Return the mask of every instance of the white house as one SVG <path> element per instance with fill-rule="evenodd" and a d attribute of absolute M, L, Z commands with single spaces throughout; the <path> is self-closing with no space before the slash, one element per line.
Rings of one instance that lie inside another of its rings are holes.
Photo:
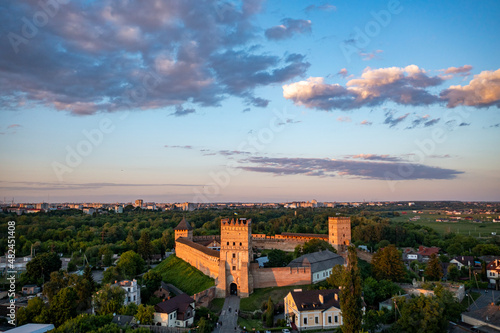
<path fill-rule="evenodd" d="M 319 282 L 325 280 L 330 276 L 332 272 L 332 268 L 336 265 L 344 265 L 344 258 L 339 255 L 327 250 L 303 255 L 289 263 L 288 267 L 310 267 L 312 276 L 312 283 Z"/>
<path fill-rule="evenodd" d="M 179 327 L 188 327 L 192 325 L 194 321 L 195 311 L 195 300 L 186 294 L 181 294 L 170 299 L 155 305 L 154 321 L 158 326 Z"/>
<path fill-rule="evenodd" d="M 493 285 L 498 286 L 500 281 L 500 260 L 497 259 L 489 263 L 486 267 L 486 273 L 490 284 L 495 284 Z"/>
<path fill-rule="evenodd" d="M 284 302 L 284 311 L 285 317 L 293 330 L 322 329 L 329 329 L 342 326 L 342 317 L 339 300 L 339 289 L 323 290 L 312 290 L 302 291 L 302 289 L 297 289 L 285 295 Z"/>
<path fill-rule="evenodd" d="M 120 282 L 115 281 L 115 283 L 111 286 L 116 286 L 120 287 L 125 291 L 125 295 L 124 306 L 126 306 L 131 303 L 136 303 L 134 304 L 141 305 L 140 289 L 137 283 L 137 279 L 136 281 L 135 279 L 131 281 L 129 280 L 118 281 Z"/>

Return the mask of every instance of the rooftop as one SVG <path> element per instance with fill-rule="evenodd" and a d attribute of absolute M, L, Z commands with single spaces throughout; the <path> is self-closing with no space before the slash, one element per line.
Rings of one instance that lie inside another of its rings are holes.
<path fill-rule="evenodd" d="M 220 252 L 215 250 L 210 249 L 200 244 L 191 241 L 186 238 L 181 237 L 176 240 L 176 242 L 187 245 L 207 255 L 215 257 L 220 258 Z"/>
<path fill-rule="evenodd" d="M 332 307 L 340 308 L 339 297 L 339 289 L 331 289 L 329 290 L 316 290 L 298 291 L 294 291 L 290 292 L 291 296 L 299 311 L 315 310 L 320 309 L 326 310 Z"/>
<path fill-rule="evenodd" d="M 288 267 L 311 267 L 311 272 L 313 273 L 329 269 L 337 265 L 344 265 L 344 258 L 339 255 L 327 250 L 321 251 L 303 255 L 295 259 L 288 264 Z"/>
<path fill-rule="evenodd" d="M 155 305 L 155 311 L 168 314 L 174 312 L 174 311 L 185 312 L 190 305 L 196 301 L 187 294 L 180 294 L 170 299 Z"/>
<path fill-rule="evenodd" d="M 192 230 L 192 228 L 189 222 L 184 217 L 178 225 L 173 229 L 176 230 Z"/>

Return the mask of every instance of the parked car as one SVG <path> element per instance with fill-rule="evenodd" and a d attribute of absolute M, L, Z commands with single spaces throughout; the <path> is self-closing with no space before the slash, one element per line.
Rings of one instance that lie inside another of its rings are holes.
<path fill-rule="evenodd" d="M 285 329 L 282 330 L 282 333 L 290 333 L 290 330 L 285 328 Z"/>

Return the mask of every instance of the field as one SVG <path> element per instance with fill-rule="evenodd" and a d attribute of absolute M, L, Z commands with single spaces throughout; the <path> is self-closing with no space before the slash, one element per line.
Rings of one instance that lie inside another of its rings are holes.
<path fill-rule="evenodd" d="M 447 233 L 456 233 L 464 235 L 469 235 L 475 237 L 479 237 L 484 238 L 492 236 L 492 232 L 500 236 L 500 223 L 495 223 L 491 222 L 492 218 L 488 218 L 484 214 L 480 215 L 465 215 L 470 216 L 475 220 L 479 220 L 482 222 L 477 222 L 461 220 L 457 221 L 452 221 L 448 215 L 442 214 L 431 214 L 425 211 L 421 214 L 409 212 L 406 215 L 402 215 L 398 217 L 392 218 L 392 222 L 409 222 L 420 225 L 433 228 L 434 230 L 443 235 Z M 446 219 L 450 222 L 436 222 L 436 219 Z M 413 221 L 408 220 L 416 216 L 420 216 L 420 219 Z"/>
<path fill-rule="evenodd" d="M 193 295 L 215 285 L 214 279 L 211 278 L 205 275 L 200 271 L 174 255 L 171 255 L 152 270 L 159 272 L 162 276 L 164 282 L 170 283 L 190 295 Z"/>

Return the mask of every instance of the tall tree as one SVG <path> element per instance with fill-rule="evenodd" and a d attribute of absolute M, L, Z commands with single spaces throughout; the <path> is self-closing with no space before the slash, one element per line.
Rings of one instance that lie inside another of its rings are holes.
<path fill-rule="evenodd" d="M 138 251 L 138 252 L 144 260 L 149 261 L 153 252 L 153 248 L 151 244 L 150 235 L 148 231 L 143 231 L 137 245 Z"/>
<path fill-rule="evenodd" d="M 361 297 L 362 293 L 361 278 L 358 266 L 358 260 L 355 247 L 351 245 L 348 250 L 347 266 L 344 275 L 340 292 L 340 306 L 343 320 L 343 324 L 341 327 L 343 333 L 355 333 L 361 331 L 362 315 L 362 299 Z"/>
<path fill-rule="evenodd" d="M 332 269 L 332 273 L 326 280 L 327 283 L 330 288 L 337 289 L 342 285 L 343 278 L 345 269 L 343 265 L 335 265 Z"/>
<path fill-rule="evenodd" d="M 94 297 L 94 303 L 95 311 L 100 315 L 106 314 L 119 313 L 123 305 L 125 298 L 125 291 L 121 287 L 115 286 L 106 285 L 100 289 Z"/>
<path fill-rule="evenodd" d="M 76 291 L 71 287 L 66 287 L 58 292 L 54 297 L 53 301 L 50 304 L 49 313 L 50 311 L 51 322 L 56 326 L 60 326 L 66 321 L 76 316 L 77 300 L 78 299 Z"/>
<path fill-rule="evenodd" d="M 444 310 L 436 297 L 430 297 L 422 295 L 411 299 L 404 303 L 401 310 L 401 316 L 390 330 L 394 332 L 419 333 L 438 333 L 446 331 L 447 321 L 444 315 Z"/>
<path fill-rule="evenodd" d="M 140 323 L 141 324 L 148 325 L 146 324 L 151 324 L 153 319 L 155 310 L 153 306 L 149 305 L 140 304 L 138 307 L 135 317 Z"/>
<path fill-rule="evenodd" d="M 57 271 L 62 267 L 62 263 L 57 253 L 53 252 L 43 253 L 38 255 L 27 263 L 27 273 L 30 278 L 34 281 L 38 280 L 43 278 L 44 281 L 50 281 L 50 275 L 53 271 Z"/>
<path fill-rule="evenodd" d="M 95 288 L 95 282 L 92 274 L 92 270 L 90 266 L 87 264 L 85 267 L 83 275 L 84 279 L 88 281 L 92 292 Z"/>
<path fill-rule="evenodd" d="M 267 309 L 265 314 L 266 322 L 266 326 L 269 327 L 273 327 L 274 323 L 274 304 L 270 296 L 267 303 Z"/>
<path fill-rule="evenodd" d="M 297 245 L 294 252 L 294 257 L 298 257 L 305 254 L 312 253 L 325 250 L 328 250 L 334 253 L 338 253 L 337 252 L 333 246 L 327 242 L 323 240 L 319 239 L 313 239 L 311 240 L 306 242 L 302 245 Z"/>
<path fill-rule="evenodd" d="M 266 265 L 266 266 L 271 267 L 284 267 L 289 264 L 292 259 L 291 255 L 286 252 L 282 250 L 277 249 L 273 249 L 268 253 L 268 257 L 269 261 Z"/>
<path fill-rule="evenodd" d="M 424 272 L 425 275 L 429 278 L 433 280 L 440 280 L 443 276 L 443 272 L 441 264 L 439 258 L 436 254 L 432 254 L 430 259 L 427 264 L 427 266 Z"/>
<path fill-rule="evenodd" d="M 42 323 L 45 321 L 40 320 L 40 316 L 46 307 L 42 299 L 38 297 L 36 297 L 28 301 L 27 307 L 20 307 L 18 310 L 16 315 L 17 319 L 17 325 L 21 326 L 22 325 L 30 323 Z"/>
<path fill-rule="evenodd" d="M 124 278 L 130 279 L 141 273 L 143 270 L 144 264 L 144 260 L 138 254 L 133 251 L 127 251 L 121 255 L 119 260 L 117 264 L 117 268 Z"/>
<path fill-rule="evenodd" d="M 391 244 L 377 251 L 374 255 L 372 261 L 372 267 L 373 273 L 378 281 L 383 279 L 393 281 L 401 281 L 405 276 L 405 270 L 401 254 L 395 246 Z"/>

